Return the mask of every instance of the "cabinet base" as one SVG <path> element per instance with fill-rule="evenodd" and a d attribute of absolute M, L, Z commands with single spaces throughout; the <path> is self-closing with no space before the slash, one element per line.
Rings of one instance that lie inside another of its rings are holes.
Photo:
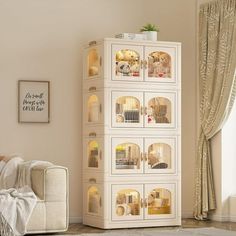
<path fill-rule="evenodd" d="M 170 219 L 150 220 L 141 220 L 130 221 L 124 220 L 126 221 L 111 221 L 95 217 L 85 216 L 83 219 L 83 224 L 86 225 L 98 228 L 105 229 L 132 228 L 151 227 L 173 226 L 181 226 L 181 218 Z"/>

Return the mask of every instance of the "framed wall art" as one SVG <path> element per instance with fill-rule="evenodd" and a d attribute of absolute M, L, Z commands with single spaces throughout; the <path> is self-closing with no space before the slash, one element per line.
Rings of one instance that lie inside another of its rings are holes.
<path fill-rule="evenodd" d="M 19 80 L 18 83 L 18 122 L 21 123 L 49 123 L 50 119 L 50 82 L 48 81 L 25 80 L 24 80 Z"/>

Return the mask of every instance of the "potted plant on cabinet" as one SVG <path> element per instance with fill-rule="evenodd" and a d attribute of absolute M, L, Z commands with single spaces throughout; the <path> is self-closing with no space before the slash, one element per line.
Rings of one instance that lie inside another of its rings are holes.
<path fill-rule="evenodd" d="M 157 32 L 159 32 L 159 30 L 157 26 L 153 24 L 147 23 L 147 24 L 143 26 L 140 30 L 142 33 L 146 35 L 148 41 L 149 40 L 156 41 L 157 39 Z"/>

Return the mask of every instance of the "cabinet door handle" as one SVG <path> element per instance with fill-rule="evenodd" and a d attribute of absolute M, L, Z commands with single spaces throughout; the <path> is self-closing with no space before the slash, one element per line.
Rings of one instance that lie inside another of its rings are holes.
<path fill-rule="evenodd" d="M 143 68 L 143 60 L 140 60 L 140 66 L 142 70 Z"/>
<path fill-rule="evenodd" d="M 144 153 L 142 152 L 140 153 L 141 159 L 141 161 L 144 161 Z"/>
<path fill-rule="evenodd" d="M 95 91 L 98 89 L 94 86 L 90 87 L 89 88 L 88 90 L 90 91 L 88 92 Z"/>
<path fill-rule="evenodd" d="M 102 104 L 100 104 L 99 109 L 100 113 L 102 113 Z"/>
<path fill-rule="evenodd" d="M 144 202 L 142 198 L 140 200 L 140 205 L 142 209 L 144 206 Z"/>
<path fill-rule="evenodd" d="M 89 183 L 96 183 L 96 179 L 94 178 L 90 178 L 89 181 Z"/>
<path fill-rule="evenodd" d="M 147 115 L 147 109 L 146 105 L 143 109 L 143 114 L 146 115 Z"/>
<path fill-rule="evenodd" d="M 141 161 L 145 161 L 146 162 L 148 160 L 147 155 L 147 153 L 143 152 L 141 152 Z"/>
<path fill-rule="evenodd" d="M 102 160 L 102 150 L 100 150 L 99 155 L 100 160 Z"/>
<path fill-rule="evenodd" d="M 101 208 L 102 206 L 102 198 L 100 196 L 99 204 Z"/>
<path fill-rule="evenodd" d="M 143 112 L 144 110 L 142 105 L 140 108 L 140 112 L 142 116 L 143 114 Z"/>
<path fill-rule="evenodd" d="M 146 69 L 147 67 L 147 61 L 145 60 L 141 60 L 140 63 L 141 69 Z"/>
<path fill-rule="evenodd" d="M 145 107 L 141 106 L 140 111 L 141 115 L 147 115 L 147 107 Z"/>
<path fill-rule="evenodd" d="M 148 200 L 146 199 L 144 199 L 144 208 L 147 208 L 148 206 Z"/>
<path fill-rule="evenodd" d="M 89 46 L 92 46 L 97 44 L 97 41 L 93 40 L 95 41 L 90 41 L 89 44 Z"/>
<path fill-rule="evenodd" d="M 89 137 L 96 137 L 96 132 L 90 132 L 89 135 Z"/>
<path fill-rule="evenodd" d="M 147 69 L 147 61 L 145 60 L 143 60 L 143 69 Z"/>
<path fill-rule="evenodd" d="M 145 151 L 143 154 L 143 158 L 146 163 L 147 159 L 148 161 L 147 154 Z"/>
<path fill-rule="evenodd" d="M 100 57 L 99 64 L 100 62 L 100 68 L 102 65 L 102 57 Z"/>

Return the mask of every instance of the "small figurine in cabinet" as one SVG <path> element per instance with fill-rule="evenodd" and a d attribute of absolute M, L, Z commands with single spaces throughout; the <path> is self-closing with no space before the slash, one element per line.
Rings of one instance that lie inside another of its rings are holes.
<path fill-rule="evenodd" d="M 135 191 L 129 190 L 125 190 L 118 193 L 116 199 L 116 215 L 119 216 L 138 215 L 139 215 L 140 210 L 139 197 L 137 192 Z"/>
<path fill-rule="evenodd" d="M 97 188 L 93 186 L 91 187 L 90 188 L 88 194 L 88 211 L 92 213 L 98 213 L 99 206 L 100 196 L 100 195 Z"/>
<path fill-rule="evenodd" d="M 140 62 L 138 53 L 132 50 L 126 49 L 125 49 L 118 51 L 116 54 L 116 75 L 121 76 L 139 76 L 140 68 Z"/>
<path fill-rule="evenodd" d="M 88 54 L 88 76 L 94 76 L 98 75 L 99 67 L 98 69 L 99 65 L 99 58 L 98 53 L 96 49 L 91 49 Z"/>
<path fill-rule="evenodd" d="M 117 62 L 117 67 L 116 65 L 117 71 L 117 75 L 129 76 L 131 71 L 129 63 L 126 61 L 121 61 Z"/>
<path fill-rule="evenodd" d="M 159 106 L 155 106 L 153 107 L 154 115 L 154 116 L 156 123 L 170 123 L 167 117 L 166 118 L 167 110 L 167 106 L 165 105 L 157 105 Z"/>
<path fill-rule="evenodd" d="M 155 122 L 156 123 L 170 123 L 171 113 L 171 103 L 169 99 L 162 97 L 154 97 L 156 98 L 152 98 L 149 102 L 148 113 L 148 123 L 153 123 L 153 119 Z"/>
<path fill-rule="evenodd" d="M 138 123 L 139 121 L 139 113 L 140 115 L 139 106 L 139 102 L 136 97 L 126 96 L 125 97 L 121 97 L 117 99 L 116 104 L 116 122 L 119 123 Z"/>
<path fill-rule="evenodd" d="M 150 54 L 148 58 L 148 73 L 149 77 L 166 78 L 170 78 L 171 76 L 171 59 L 170 55 L 164 52 L 154 52 Z"/>
<path fill-rule="evenodd" d="M 169 191 L 165 189 L 154 189 L 148 196 L 148 212 L 150 215 L 157 214 L 169 214 L 171 213 L 170 202 L 171 195 Z"/>

